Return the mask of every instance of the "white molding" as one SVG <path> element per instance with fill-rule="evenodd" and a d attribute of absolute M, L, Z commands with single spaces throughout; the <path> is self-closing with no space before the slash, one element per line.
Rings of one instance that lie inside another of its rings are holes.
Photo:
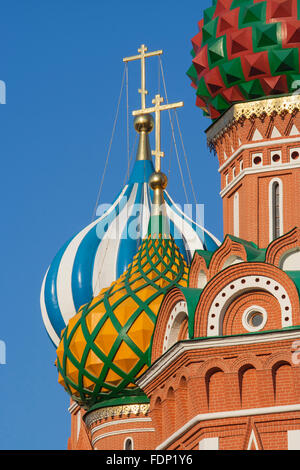
<path fill-rule="evenodd" d="M 193 350 L 199 350 L 211 348 L 220 348 L 244 345 L 266 343 L 279 341 L 300 339 L 300 326 L 298 330 L 289 330 L 277 332 L 265 333 L 257 333 L 259 334 L 250 333 L 243 335 L 227 337 L 201 338 L 201 340 L 197 339 L 179 342 L 153 363 L 150 367 L 136 382 L 139 387 L 143 388 L 159 375 L 165 369 L 170 365 L 180 356 L 186 352 Z"/>
<path fill-rule="evenodd" d="M 233 159 L 245 150 L 252 149 L 252 148 L 257 149 L 258 147 L 258 153 L 260 147 L 271 147 L 271 146 L 279 144 L 298 143 L 300 144 L 300 140 L 299 136 L 297 137 L 289 138 L 285 138 L 269 141 L 271 140 L 266 140 L 263 142 L 257 142 L 249 144 L 245 144 L 243 145 L 239 148 L 220 166 L 218 171 L 221 172 L 224 170 Z"/>
<path fill-rule="evenodd" d="M 250 167 L 243 169 L 243 171 L 222 190 L 219 193 L 222 198 L 242 179 L 245 175 L 251 174 L 255 174 L 267 172 L 276 172 L 284 170 L 288 170 L 293 169 L 300 168 L 300 162 L 296 163 L 287 163 L 280 165 L 266 165 L 258 168 L 254 168 Z"/>
<path fill-rule="evenodd" d="M 216 293 L 214 298 L 210 305 L 207 324 L 207 336 L 214 337 L 223 334 L 223 319 L 229 306 L 236 297 L 250 290 L 256 289 L 267 292 L 276 297 L 281 309 L 281 328 L 293 326 L 292 321 L 292 305 L 286 289 L 281 284 L 270 277 L 261 275 L 239 276 L 239 277 L 233 280 Z M 241 281 L 245 281 L 242 285 Z M 288 320 L 284 319 L 288 316 Z"/>
<path fill-rule="evenodd" d="M 104 438 L 116 435 L 131 433 L 142 432 L 155 432 L 155 429 L 153 428 L 135 428 L 133 429 L 129 429 L 121 430 L 110 432 L 103 434 L 102 435 L 95 438 L 92 442 L 92 446 L 96 445 L 95 444 L 95 443 Z"/>
<path fill-rule="evenodd" d="M 219 450 L 219 437 L 213 437 L 211 438 L 204 438 L 200 440 L 199 445 L 199 450 Z"/>
<path fill-rule="evenodd" d="M 234 236 L 239 237 L 239 213 L 240 209 L 239 198 L 239 193 L 238 191 L 234 194 L 233 203 L 233 228 Z"/>
<path fill-rule="evenodd" d="M 157 445 L 156 450 L 161 450 L 165 449 L 175 441 L 181 436 L 194 426 L 200 422 L 205 421 L 240 417 L 261 415 L 292 412 L 300 411 L 300 404 L 294 404 L 292 405 L 288 405 L 268 407 L 260 408 L 237 410 L 221 412 L 198 414 L 183 426 L 174 433 L 171 436 L 158 446 Z"/>
<path fill-rule="evenodd" d="M 288 437 L 288 450 L 300 450 L 300 430 L 289 430 L 287 431 Z"/>
<path fill-rule="evenodd" d="M 273 186 L 276 181 L 279 185 L 279 190 L 280 192 L 279 197 L 279 201 L 280 223 L 280 236 L 284 235 L 283 234 L 283 183 L 281 179 L 281 178 L 274 177 L 269 183 L 269 240 L 270 244 L 274 239 L 273 234 L 273 203 L 274 205 L 273 196 Z"/>
<path fill-rule="evenodd" d="M 251 450 L 252 443 L 254 442 L 255 448 L 255 450 L 259 450 L 259 448 L 256 438 L 253 428 L 249 439 L 249 440 L 247 448 L 247 450 Z"/>
<path fill-rule="evenodd" d="M 174 344 L 178 341 L 178 334 L 183 321 L 185 317 L 188 317 L 188 313 L 187 304 L 185 301 L 178 301 L 170 313 L 169 319 L 164 333 L 163 353 L 167 351 Z M 178 322 L 179 316 L 183 317 L 181 323 Z"/>
<path fill-rule="evenodd" d="M 259 331 L 263 329 L 267 321 L 268 317 L 267 312 L 263 307 L 255 305 L 252 305 L 246 309 L 243 314 L 242 319 L 242 323 L 245 329 L 249 331 L 250 332 L 255 332 Z M 257 327 L 251 326 L 248 321 L 249 314 L 254 311 L 257 312 L 261 313 L 263 317 L 263 322 Z"/>
<path fill-rule="evenodd" d="M 152 421 L 150 417 L 147 417 L 143 418 L 131 418 L 120 420 L 112 421 L 105 423 L 102 424 L 95 427 L 91 430 L 91 435 L 93 436 L 94 433 L 99 430 L 107 427 L 114 426 L 120 424 L 134 423 L 145 422 L 150 422 Z"/>
<path fill-rule="evenodd" d="M 71 414 L 78 410 L 79 408 L 80 410 L 80 406 L 76 403 L 72 403 L 74 404 L 70 405 L 70 407 L 68 407 L 68 410 L 70 413 Z"/>

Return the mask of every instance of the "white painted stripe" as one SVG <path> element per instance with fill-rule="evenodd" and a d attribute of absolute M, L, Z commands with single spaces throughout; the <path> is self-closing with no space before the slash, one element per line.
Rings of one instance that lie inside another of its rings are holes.
<path fill-rule="evenodd" d="M 212 238 L 217 245 L 217 246 L 221 246 L 221 244 L 219 240 L 211 233 L 205 228 L 201 226 L 190 218 L 191 217 L 188 217 L 172 199 L 169 194 L 165 191 L 165 192 L 167 196 L 170 200 L 179 213 L 187 220 L 193 224 L 195 225 Z"/>
<path fill-rule="evenodd" d="M 174 433 L 171 436 L 158 446 L 157 445 L 156 450 L 161 450 L 165 449 L 194 426 L 200 422 L 204 421 L 222 419 L 250 416 L 292 412 L 300 411 L 300 404 L 296 404 L 292 405 L 288 405 L 261 408 L 249 409 L 211 413 L 201 414 L 197 415 L 188 422 Z"/>
<path fill-rule="evenodd" d="M 127 203 L 116 218 L 113 220 L 103 238 L 96 253 L 93 274 L 93 295 L 97 296 L 102 289 L 109 286 L 112 282 L 116 280 L 116 269 L 118 253 L 118 247 L 120 243 L 120 237 L 128 221 L 128 214 L 133 210 L 136 199 L 137 192 L 139 184 L 135 183 L 134 185 Z"/>
<path fill-rule="evenodd" d="M 137 385 L 142 389 L 156 377 L 165 369 L 171 365 L 178 357 L 188 351 L 205 349 L 210 348 L 223 348 L 227 346 L 235 346 L 253 344 L 267 343 L 269 342 L 300 339 L 300 328 L 297 330 L 289 330 L 271 333 L 246 334 L 242 336 L 207 338 L 201 338 L 201 341 L 197 340 L 186 340 L 177 343 L 169 350 L 153 363 L 149 369 L 138 379 L 136 381 Z"/>
<path fill-rule="evenodd" d="M 60 263 L 57 276 L 57 295 L 59 307 L 66 325 L 72 316 L 76 314 L 72 291 L 72 275 L 75 257 L 79 246 L 86 234 L 112 211 L 119 201 L 127 187 L 126 185 L 118 199 L 115 202 L 104 214 L 86 227 L 73 238 L 65 251 Z"/>
<path fill-rule="evenodd" d="M 40 302 L 42 317 L 44 324 L 49 335 L 55 345 L 58 346 L 60 339 L 56 333 L 49 319 L 45 303 L 45 284 L 49 268 L 48 268 L 43 280 L 40 297 Z"/>
<path fill-rule="evenodd" d="M 192 258 L 196 249 L 203 249 L 203 244 L 196 232 L 188 222 L 187 222 L 181 217 L 173 210 L 171 208 L 167 203 L 166 206 L 166 211 L 169 218 L 174 224 L 177 229 L 184 237 L 187 247 L 191 254 Z"/>
<path fill-rule="evenodd" d="M 113 421 L 102 424 L 95 427 L 91 429 L 91 435 L 93 435 L 93 434 L 101 429 L 108 427 L 114 426 L 120 424 L 134 423 L 145 422 L 150 422 L 152 421 L 150 417 L 146 417 L 144 418 L 132 418 L 120 420 Z"/>
<path fill-rule="evenodd" d="M 270 147 L 274 145 L 289 143 L 300 143 L 300 141 L 299 136 L 296 138 L 285 138 L 269 141 L 271 140 L 267 140 L 263 142 L 257 142 L 250 144 L 245 144 L 243 145 L 232 154 L 229 159 L 224 162 L 223 165 L 220 166 L 218 171 L 221 172 L 235 159 L 235 157 L 239 155 L 242 151 L 253 148 L 259 150 L 260 147 Z"/>
<path fill-rule="evenodd" d="M 142 239 L 144 239 L 147 235 L 150 216 L 150 212 L 151 204 L 149 194 L 149 187 L 148 183 L 144 183 L 143 186 L 144 193 L 143 204 L 142 224 L 141 235 Z"/>
<path fill-rule="evenodd" d="M 109 432 L 100 436 L 99 436 L 92 441 L 92 446 L 94 446 L 96 442 L 106 437 L 123 434 L 141 432 L 155 432 L 155 429 L 153 428 L 136 428 L 134 429 L 122 430 L 111 432 Z"/>
<path fill-rule="evenodd" d="M 81 231 L 78 235 L 73 238 L 63 254 L 58 270 L 56 283 L 58 304 L 65 324 L 67 324 L 71 317 L 76 314 L 76 309 L 74 303 L 72 289 L 72 276 L 75 257 L 79 246 L 85 236 L 98 222 L 98 219 Z"/>
<path fill-rule="evenodd" d="M 220 191 L 220 194 L 222 198 L 247 174 L 257 174 L 267 172 L 271 172 L 300 168 L 300 163 L 285 163 L 287 164 L 276 165 L 276 167 L 273 165 L 268 165 L 262 166 L 258 168 L 253 168 L 251 167 L 243 169 L 241 173 L 228 184 L 224 189 Z"/>

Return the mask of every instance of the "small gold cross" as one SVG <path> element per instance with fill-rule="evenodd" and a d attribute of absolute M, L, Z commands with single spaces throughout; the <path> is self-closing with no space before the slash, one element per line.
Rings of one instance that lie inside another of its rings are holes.
<path fill-rule="evenodd" d="M 141 106 L 142 110 L 145 110 L 146 106 L 146 95 L 149 93 L 146 89 L 146 87 L 145 58 L 160 55 L 164 52 L 161 50 L 147 53 L 147 48 L 143 43 L 137 51 L 141 54 L 135 56 L 123 58 L 123 62 L 127 62 L 137 60 L 141 60 L 141 88 L 138 90 L 141 95 Z"/>
<path fill-rule="evenodd" d="M 161 105 L 164 100 L 159 94 L 155 95 L 155 99 L 151 101 L 154 105 L 153 107 L 145 109 L 133 111 L 133 116 L 144 114 L 145 112 L 150 113 L 155 112 L 155 149 L 152 153 L 155 157 L 155 171 L 159 172 L 161 168 L 161 157 L 165 156 L 161 149 L 161 126 L 160 115 L 161 111 L 177 108 L 184 106 L 184 102 L 177 102 L 177 103 Z"/>

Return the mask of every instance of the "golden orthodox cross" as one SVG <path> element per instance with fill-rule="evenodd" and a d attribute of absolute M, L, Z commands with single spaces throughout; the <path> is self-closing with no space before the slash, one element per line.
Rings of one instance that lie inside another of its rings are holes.
<path fill-rule="evenodd" d="M 151 102 L 155 105 L 150 108 L 133 111 L 133 116 L 144 114 L 145 112 L 150 113 L 155 112 L 155 150 L 151 152 L 155 157 L 155 171 L 159 172 L 161 168 L 161 157 L 164 157 L 164 152 L 161 151 L 161 126 L 160 115 L 161 111 L 182 107 L 184 104 L 183 102 L 179 102 L 171 104 L 167 104 L 163 105 L 161 103 L 165 100 L 159 94 L 155 95 L 155 99 Z"/>
<path fill-rule="evenodd" d="M 143 43 L 137 51 L 141 54 L 135 56 L 123 58 L 123 62 L 127 62 L 137 60 L 141 60 L 141 88 L 138 90 L 141 95 L 141 106 L 142 110 L 145 110 L 146 106 L 146 94 L 147 96 L 148 92 L 146 89 L 146 84 L 145 63 L 145 58 L 160 55 L 164 52 L 161 50 L 153 52 L 147 52 L 147 48 Z"/>

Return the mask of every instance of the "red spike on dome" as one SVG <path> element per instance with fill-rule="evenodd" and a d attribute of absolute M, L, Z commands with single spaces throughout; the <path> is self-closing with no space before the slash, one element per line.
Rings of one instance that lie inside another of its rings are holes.
<path fill-rule="evenodd" d="M 270 19 L 274 20 L 275 19 L 287 18 L 292 16 L 293 14 L 293 0 L 273 0 L 270 4 Z"/>
<path fill-rule="evenodd" d="M 229 57 L 231 60 L 231 56 L 241 55 L 244 53 L 248 52 L 252 52 L 253 48 L 252 33 L 252 28 L 248 27 L 249 28 L 244 28 L 243 30 L 239 30 L 233 33 L 232 34 L 230 40 L 231 38 L 231 44 L 228 51 L 230 55 Z"/>
<path fill-rule="evenodd" d="M 217 2 L 216 9 L 214 15 L 214 17 L 220 16 L 222 13 L 230 9 L 232 2 L 232 0 L 218 0 Z"/>
<path fill-rule="evenodd" d="M 225 98 L 228 101 L 233 103 L 234 102 L 244 101 L 245 99 L 245 98 L 240 90 L 238 86 L 234 86 L 230 88 L 223 91 L 222 94 Z"/>
<path fill-rule="evenodd" d="M 211 104 L 209 107 L 209 113 L 212 120 L 213 118 L 213 120 L 218 118 L 219 116 L 220 118 L 220 112 L 218 112 Z"/>
<path fill-rule="evenodd" d="M 202 40 L 202 32 L 201 30 L 198 34 L 193 37 L 191 41 L 193 46 L 193 48 L 196 54 L 201 46 Z"/>
<path fill-rule="evenodd" d="M 207 111 L 207 106 L 204 100 L 202 99 L 198 96 L 196 98 L 196 106 L 197 106 L 202 109 Z"/>
<path fill-rule="evenodd" d="M 263 75 L 270 74 L 270 69 L 268 59 L 268 54 L 267 50 L 262 52 L 248 55 L 243 58 L 243 67 L 244 73 L 247 79 L 251 79 L 258 78 Z"/>
<path fill-rule="evenodd" d="M 266 94 L 266 95 L 283 94 L 288 93 L 288 88 L 286 76 L 279 76 L 275 77 L 267 77 L 260 80 L 263 89 Z"/>
<path fill-rule="evenodd" d="M 194 61 L 192 61 L 196 69 L 198 75 L 200 76 L 202 72 L 208 68 L 207 45 L 206 47 L 202 48 L 193 60 Z"/>
<path fill-rule="evenodd" d="M 294 45 L 298 45 L 300 42 L 300 26 L 299 22 L 289 22 L 285 25 L 282 25 L 282 27 L 285 26 L 285 30 L 284 38 L 286 38 L 283 42 L 284 44 L 289 46 Z"/>
<path fill-rule="evenodd" d="M 225 13 L 221 16 L 219 21 L 218 23 L 217 36 L 220 36 L 226 33 L 230 30 L 234 28 L 238 25 L 238 10 L 233 10 Z"/>
<path fill-rule="evenodd" d="M 218 67 L 216 67 L 207 73 L 205 78 L 206 84 L 212 96 L 216 95 L 221 89 L 225 88 L 225 84 L 224 83 Z"/>

